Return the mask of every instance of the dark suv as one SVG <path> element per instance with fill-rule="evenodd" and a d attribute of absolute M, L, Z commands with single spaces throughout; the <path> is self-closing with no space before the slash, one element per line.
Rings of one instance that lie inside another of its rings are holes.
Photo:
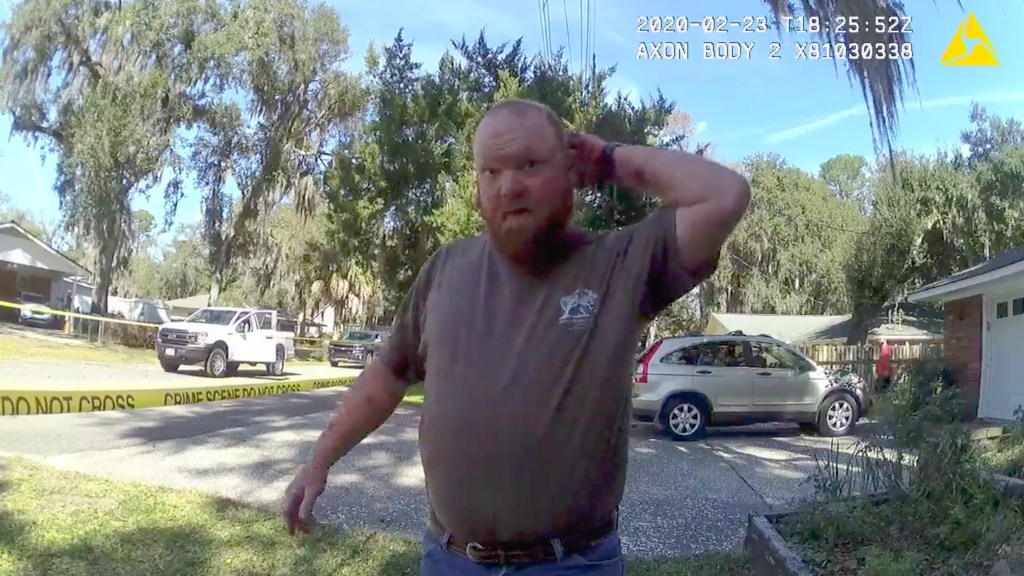
<path fill-rule="evenodd" d="M 370 364 L 380 348 L 387 341 L 387 333 L 376 331 L 357 330 L 348 332 L 339 340 L 332 340 L 328 346 L 328 359 L 331 366 L 336 367 L 342 363 L 356 364 L 364 367 Z"/>

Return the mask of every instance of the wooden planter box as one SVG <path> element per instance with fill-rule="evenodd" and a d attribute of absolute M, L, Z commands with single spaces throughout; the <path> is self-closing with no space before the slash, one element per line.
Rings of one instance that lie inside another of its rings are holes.
<path fill-rule="evenodd" d="M 805 564 L 800 556 L 790 547 L 774 527 L 775 523 L 785 517 L 798 513 L 797 510 L 763 515 L 749 514 L 744 545 L 744 549 L 749 556 L 755 573 L 761 576 L 813 576 L 813 572 Z M 1024 480 L 1009 477 L 992 473 L 989 478 L 996 486 L 1001 494 L 1008 496 L 1024 497 Z M 888 498 L 888 494 L 875 494 L 867 497 L 874 504 L 884 503 Z"/>

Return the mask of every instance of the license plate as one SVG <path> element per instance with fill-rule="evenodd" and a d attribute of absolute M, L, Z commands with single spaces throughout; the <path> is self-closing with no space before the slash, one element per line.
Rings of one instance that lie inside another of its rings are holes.
<path fill-rule="evenodd" d="M 173 348 L 165 348 L 165 355 L 172 356 L 176 355 L 175 354 L 175 349 Z"/>

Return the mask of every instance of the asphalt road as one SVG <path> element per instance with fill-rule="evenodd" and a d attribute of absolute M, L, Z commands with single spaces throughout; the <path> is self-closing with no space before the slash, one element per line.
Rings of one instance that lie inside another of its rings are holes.
<path fill-rule="evenodd" d="M 108 477 L 203 491 L 276 509 L 281 495 L 294 470 L 308 458 L 312 445 L 344 391 L 320 391 L 229 402 L 114 412 L 0 418 L 0 453 L 25 455 L 62 468 Z M 748 513 L 785 508 L 812 494 L 804 480 L 814 468 L 812 453 L 828 448 L 830 440 L 798 434 L 794 426 L 768 426 L 714 430 L 704 442 L 675 444 L 648 425 L 639 425 L 632 430 L 630 468 L 621 526 L 625 552 L 638 556 L 680 555 L 718 549 L 740 549 Z M 417 451 L 418 411 L 403 406 L 389 421 L 340 463 L 315 512 L 320 520 L 346 528 L 359 527 L 416 536 L 422 531 L 426 508 L 422 471 Z"/>

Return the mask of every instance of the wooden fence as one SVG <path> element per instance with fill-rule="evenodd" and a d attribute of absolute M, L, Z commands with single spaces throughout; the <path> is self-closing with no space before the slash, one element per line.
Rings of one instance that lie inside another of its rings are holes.
<path fill-rule="evenodd" d="M 828 368 L 847 370 L 856 373 L 869 382 L 874 381 L 874 367 L 880 355 L 880 345 L 842 345 L 820 344 L 818 345 L 795 345 L 794 347 L 822 366 Z M 891 344 L 891 360 L 894 370 L 899 370 L 900 366 L 914 360 L 925 359 L 939 359 L 943 357 L 942 342 L 924 342 L 922 343 Z"/>

